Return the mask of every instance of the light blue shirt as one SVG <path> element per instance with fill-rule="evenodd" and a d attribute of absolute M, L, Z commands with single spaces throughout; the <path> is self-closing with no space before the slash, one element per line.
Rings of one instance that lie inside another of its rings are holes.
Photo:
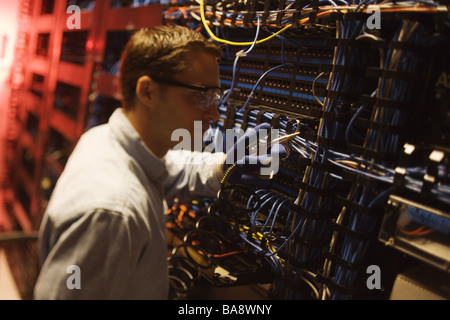
<path fill-rule="evenodd" d="M 168 280 L 165 214 L 167 208 L 166 199 L 177 198 L 184 201 L 196 196 L 214 197 L 220 187 L 221 170 L 224 154 L 220 153 L 206 155 L 188 151 L 171 151 L 162 159 L 158 159 L 146 146 L 124 114 L 120 107 L 113 114 L 108 123 L 91 129 L 81 137 L 56 185 L 41 224 L 39 244 L 42 264 L 34 293 L 35 299 L 168 299 Z M 78 272 L 70 266 L 78 266 Z"/>

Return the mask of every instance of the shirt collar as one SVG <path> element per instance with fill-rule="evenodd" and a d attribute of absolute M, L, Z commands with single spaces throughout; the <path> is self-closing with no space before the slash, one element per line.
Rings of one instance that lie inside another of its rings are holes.
<path fill-rule="evenodd" d="M 135 159 L 144 171 L 148 178 L 153 181 L 163 181 L 167 175 L 167 171 L 163 159 L 160 159 L 147 147 L 138 133 L 124 114 L 123 108 L 117 108 L 110 117 L 109 124 L 112 132 L 120 144 L 129 155 Z"/>

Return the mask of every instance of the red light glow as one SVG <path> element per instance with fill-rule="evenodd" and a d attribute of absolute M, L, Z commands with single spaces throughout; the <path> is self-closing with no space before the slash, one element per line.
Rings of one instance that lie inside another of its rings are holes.
<path fill-rule="evenodd" d="M 18 12 L 20 1 L 0 0 L 0 83 L 3 83 L 4 79 L 9 75 L 10 70 L 14 57 L 14 49 L 16 41 L 17 28 L 18 16 Z"/>

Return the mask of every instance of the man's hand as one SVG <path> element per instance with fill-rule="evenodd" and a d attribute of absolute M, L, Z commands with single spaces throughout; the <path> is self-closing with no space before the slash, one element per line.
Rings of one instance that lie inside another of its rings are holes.
<path fill-rule="evenodd" d="M 228 183 L 233 184 L 241 184 L 265 188 L 270 184 L 270 180 L 274 171 L 269 168 L 274 165 L 279 165 L 279 158 L 285 158 L 287 153 L 285 147 L 281 144 L 277 143 L 270 145 L 270 137 L 271 129 L 269 123 L 263 123 L 252 129 L 248 129 L 244 135 L 238 139 L 234 146 L 227 151 L 225 163 L 223 165 L 225 175 L 222 181 L 222 184 Z M 277 166 L 275 172 L 279 171 Z"/>

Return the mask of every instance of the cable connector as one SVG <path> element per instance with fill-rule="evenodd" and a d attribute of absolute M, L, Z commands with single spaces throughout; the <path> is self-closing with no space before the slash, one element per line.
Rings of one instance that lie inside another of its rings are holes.
<path fill-rule="evenodd" d="M 235 56 L 240 57 L 245 57 L 247 56 L 247 52 L 244 52 L 244 50 L 241 50 L 235 54 L 237 55 Z"/>

